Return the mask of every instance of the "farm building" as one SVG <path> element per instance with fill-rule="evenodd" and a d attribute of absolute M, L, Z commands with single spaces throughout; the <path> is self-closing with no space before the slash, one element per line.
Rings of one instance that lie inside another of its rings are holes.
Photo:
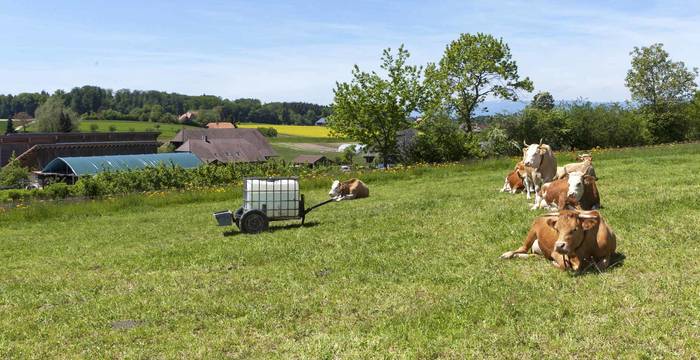
<path fill-rule="evenodd" d="M 265 161 L 277 155 L 270 145 L 267 139 L 256 129 L 231 128 L 233 129 L 184 129 L 177 133 L 170 143 L 175 146 L 177 152 L 192 152 L 205 162 L 256 162 Z"/>
<path fill-rule="evenodd" d="M 215 140 L 203 139 L 190 139 L 174 150 L 177 152 L 187 152 L 195 154 L 203 161 L 207 163 L 221 163 L 244 162 L 263 162 L 268 159 L 253 145 L 245 139 L 219 139 Z"/>
<path fill-rule="evenodd" d="M 36 172 L 40 182 L 43 183 L 48 179 L 57 180 L 71 183 L 75 183 L 79 177 L 93 175 L 102 172 L 113 171 L 136 170 L 145 168 L 150 166 L 167 165 L 179 166 L 183 168 L 195 168 L 202 164 L 202 161 L 192 154 L 188 153 L 164 153 L 158 154 L 117 155 L 109 156 L 71 157 L 60 157 L 55 159 L 48 164 L 40 171 Z"/>
<path fill-rule="evenodd" d="M 292 162 L 296 165 L 301 165 L 313 167 L 327 165 L 334 163 L 329 159 L 322 155 L 298 155 Z"/>
<path fill-rule="evenodd" d="M 320 126 L 325 126 L 327 122 L 326 118 L 323 118 L 323 117 L 319 119 L 315 122 L 315 125 Z"/>
<path fill-rule="evenodd" d="M 108 155 L 120 155 L 156 153 L 160 143 L 156 140 L 160 132 L 119 132 L 99 133 L 22 133 L 0 136 L 0 166 L 6 165 L 13 153 L 21 161 L 22 165 L 35 170 L 41 169 L 56 157 Z"/>

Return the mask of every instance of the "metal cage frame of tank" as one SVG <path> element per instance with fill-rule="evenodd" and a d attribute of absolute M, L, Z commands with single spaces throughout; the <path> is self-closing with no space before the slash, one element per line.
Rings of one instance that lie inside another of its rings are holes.
<path fill-rule="evenodd" d="M 334 201 L 334 199 L 330 199 L 315 205 L 309 208 L 305 208 L 305 202 L 304 195 L 300 193 L 299 177 L 293 176 L 291 177 L 245 177 L 243 183 L 243 206 L 239 207 L 233 214 L 230 210 L 216 212 L 213 214 L 219 226 L 230 226 L 235 223 L 242 232 L 249 233 L 257 233 L 268 229 L 270 221 L 280 221 L 301 219 L 301 224 L 304 224 L 306 215 L 313 209 Z M 272 202 L 275 203 L 275 194 L 282 191 L 282 187 L 278 190 L 273 186 L 272 190 L 268 189 L 258 190 L 248 188 L 249 180 L 257 180 L 271 182 L 275 183 L 279 181 L 288 180 L 292 180 L 297 182 L 296 190 L 294 190 L 294 200 L 278 200 L 284 203 L 284 207 L 271 210 L 266 208 L 267 196 L 265 201 L 257 200 L 259 201 L 247 200 L 261 197 L 248 196 L 249 193 L 270 193 L 274 196 Z M 280 216 L 274 216 L 275 211 L 287 213 L 292 212 L 292 215 Z"/>

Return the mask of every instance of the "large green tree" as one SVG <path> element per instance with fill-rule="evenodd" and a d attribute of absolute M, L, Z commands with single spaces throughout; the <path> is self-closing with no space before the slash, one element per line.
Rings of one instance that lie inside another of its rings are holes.
<path fill-rule="evenodd" d="M 423 106 L 425 116 L 429 117 L 435 114 L 449 113 L 461 123 L 466 131 L 472 131 L 472 120 L 479 105 L 489 97 L 515 101 L 519 100 L 519 91 L 523 90 L 529 92 L 533 90 L 532 81 L 528 78 L 520 78 L 517 65 L 513 59 L 508 45 L 502 40 L 488 34 L 477 33 L 476 35 L 464 34 L 447 46 L 443 55 L 438 64 L 428 64 L 425 75 L 426 97 Z"/>
<path fill-rule="evenodd" d="M 663 44 L 658 43 L 647 47 L 635 47 L 630 54 L 632 56 L 631 67 L 626 76 L 626 85 L 630 91 L 632 99 L 640 104 L 642 112 L 648 116 L 649 129 L 657 142 L 663 142 L 683 140 L 690 131 L 692 119 L 688 119 L 683 108 L 692 97 L 697 86 L 695 80 L 698 75 L 698 68 L 689 69 L 682 61 L 673 61 L 663 48 Z"/>
<path fill-rule="evenodd" d="M 540 92 L 534 96 L 531 103 L 531 107 L 537 108 L 538 109 L 547 111 L 553 109 L 555 105 L 555 102 L 553 97 L 550 93 L 545 91 L 546 92 Z"/>
<path fill-rule="evenodd" d="M 389 49 L 384 50 L 381 62 L 384 77 L 378 73 L 361 71 L 357 65 L 352 70 L 352 80 L 347 83 L 337 83 L 334 92 L 333 114 L 329 116 L 327 125 L 334 134 L 344 136 L 368 145 L 379 153 L 384 162 L 397 151 L 397 132 L 411 127 L 409 117 L 417 108 L 421 95 L 420 79 L 423 68 L 406 64 L 410 54 L 402 45 L 395 54 Z"/>
<path fill-rule="evenodd" d="M 64 105 L 64 99 L 59 95 L 53 95 L 36 110 L 36 122 L 38 130 L 44 132 L 69 132 L 75 129 L 77 120 L 77 115 L 71 110 Z"/>

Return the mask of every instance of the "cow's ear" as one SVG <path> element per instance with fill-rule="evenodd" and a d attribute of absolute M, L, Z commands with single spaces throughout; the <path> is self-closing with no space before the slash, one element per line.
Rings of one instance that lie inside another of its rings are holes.
<path fill-rule="evenodd" d="M 598 226 L 599 222 L 600 222 L 599 219 L 583 219 L 582 222 L 582 228 L 586 231 L 590 230 Z"/>
<path fill-rule="evenodd" d="M 547 225 L 553 228 L 556 226 L 556 223 L 558 219 L 555 217 L 551 217 L 546 220 Z"/>

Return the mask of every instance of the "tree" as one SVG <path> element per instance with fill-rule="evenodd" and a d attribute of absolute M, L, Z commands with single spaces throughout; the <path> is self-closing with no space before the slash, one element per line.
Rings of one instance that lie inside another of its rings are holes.
<path fill-rule="evenodd" d="M 11 156 L 7 165 L 0 169 L 0 187 L 7 187 L 16 188 L 21 187 L 28 182 L 29 174 L 29 169 L 22 167 L 20 163 L 16 159 L 14 151 Z"/>
<path fill-rule="evenodd" d="M 634 48 L 630 55 L 632 55 L 631 68 L 626 75 L 626 85 L 630 90 L 633 100 L 638 102 L 641 106 L 641 110 L 649 117 L 649 129 L 658 142 L 664 142 L 682 140 L 689 130 L 690 122 L 682 108 L 684 103 L 691 99 L 697 86 L 695 80 L 698 75 L 698 68 L 688 69 L 682 61 L 675 62 L 670 59 L 669 55 L 663 48 L 663 44 L 657 43 L 648 47 Z"/>
<path fill-rule="evenodd" d="M 373 71 L 368 73 L 360 70 L 356 64 L 352 71 L 353 79 L 348 83 L 337 83 L 334 92 L 333 114 L 328 117 L 327 125 L 334 134 L 347 137 L 369 146 L 379 153 L 385 165 L 390 156 L 396 152 L 397 138 L 397 132 L 410 127 L 409 116 L 417 108 L 421 95 L 421 88 L 420 79 L 422 68 L 405 64 L 410 55 L 401 44 L 396 54 L 392 54 L 391 49 L 384 49 L 381 61 L 381 68 L 386 74 L 385 78 Z"/>
<path fill-rule="evenodd" d="M 489 97 L 501 98 L 506 100 L 517 101 L 519 97 L 518 90 L 533 91 L 532 81 L 528 78 L 520 79 L 516 63 L 512 58 L 509 47 L 502 39 L 498 39 L 488 34 L 477 33 L 476 35 L 464 34 L 447 46 L 442 58 L 437 65 L 432 63 L 426 67 L 425 81 L 427 94 L 424 104 L 424 117 L 439 116 L 446 113 L 456 117 L 466 131 L 472 131 L 472 119 L 479 104 Z"/>
<path fill-rule="evenodd" d="M 16 130 L 15 130 L 12 117 L 9 117 L 7 121 L 6 126 L 5 134 L 11 134 L 16 133 Z"/>
<path fill-rule="evenodd" d="M 32 119 L 32 118 L 28 113 L 24 112 L 15 113 L 14 120 L 18 120 L 19 126 L 20 127 L 21 127 L 23 132 L 27 132 L 26 129 Z"/>
<path fill-rule="evenodd" d="M 65 107 L 63 97 L 54 95 L 50 98 L 36 110 L 36 121 L 39 131 L 48 132 L 71 132 L 75 127 L 74 121 L 75 123 L 77 116 L 73 111 Z"/>
<path fill-rule="evenodd" d="M 531 105 L 534 108 L 547 111 L 554 108 L 554 98 L 550 93 L 545 91 L 546 92 L 541 92 L 535 95 L 532 100 Z"/>

